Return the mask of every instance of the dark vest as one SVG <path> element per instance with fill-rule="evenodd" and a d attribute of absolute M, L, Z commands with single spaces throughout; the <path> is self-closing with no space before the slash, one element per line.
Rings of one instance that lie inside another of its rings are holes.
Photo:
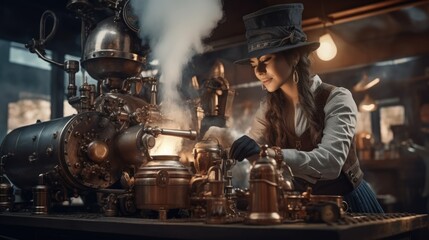
<path fill-rule="evenodd" d="M 299 191 L 306 191 L 308 187 L 312 187 L 312 193 L 319 195 L 346 195 L 355 189 L 360 183 L 363 177 L 363 173 L 359 165 L 359 162 L 356 154 L 355 141 L 352 139 L 350 150 L 339 177 L 332 180 L 321 180 L 314 184 L 309 183 L 303 179 L 296 177 L 294 178 L 295 189 Z M 312 143 L 309 127 L 300 137 L 296 136 L 295 132 L 287 131 L 287 143 L 281 148 L 291 148 L 303 151 L 311 151 L 318 146 Z M 326 83 L 322 83 L 315 91 L 315 101 L 318 115 L 321 122 L 324 123 L 325 114 L 324 109 L 328 98 L 331 92 L 335 87 Z"/>

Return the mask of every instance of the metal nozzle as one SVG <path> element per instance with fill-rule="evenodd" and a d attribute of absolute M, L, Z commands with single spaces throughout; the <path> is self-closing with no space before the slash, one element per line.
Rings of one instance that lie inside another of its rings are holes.
<path fill-rule="evenodd" d="M 197 132 L 193 130 L 181 130 L 169 129 L 165 129 L 157 127 L 151 128 L 153 127 L 148 127 L 144 129 L 145 132 L 155 136 L 156 137 L 161 134 L 165 135 L 178 137 L 187 138 L 191 140 L 195 140 L 197 136 Z"/>

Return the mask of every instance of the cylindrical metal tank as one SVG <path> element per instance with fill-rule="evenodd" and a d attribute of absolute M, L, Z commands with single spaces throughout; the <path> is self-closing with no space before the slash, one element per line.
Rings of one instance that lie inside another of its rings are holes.
<path fill-rule="evenodd" d="M 9 179 L 18 187 L 24 190 L 29 190 L 38 184 L 39 175 L 49 173 L 53 176 L 60 176 L 60 182 L 71 188 L 83 189 L 96 188 L 105 188 L 110 186 L 119 179 L 121 172 L 119 160 L 111 152 L 113 139 L 116 134 L 115 126 L 99 112 L 86 112 L 80 114 L 39 123 L 15 129 L 5 137 L 1 147 L 0 153 L 3 158 L 5 172 Z"/>

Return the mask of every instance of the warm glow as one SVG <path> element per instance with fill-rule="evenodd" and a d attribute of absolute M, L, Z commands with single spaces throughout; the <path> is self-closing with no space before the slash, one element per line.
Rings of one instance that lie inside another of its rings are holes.
<path fill-rule="evenodd" d="M 354 91 L 358 92 L 367 90 L 373 87 L 379 83 L 380 82 L 380 78 L 377 77 L 372 80 L 370 80 L 370 79 L 366 73 L 365 72 L 362 78 L 353 88 Z"/>
<path fill-rule="evenodd" d="M 376 78 L 374 79 L 366 85 L 365 90 L 370 88 L 374 86 L 380 82 L 380 78 Z"/>
<path fill-rule="evenodd" d="M 376 106 L 377 108 L 375 101 L 367 94 L 365 96 L 363 100 L 359 105 L 359 110 L 362 111 L 368 112 L 376 110 Z"/>
<path fill-rule="evenodd" d="M 361 109 L 365 111 L 371 111 L 375 110 L 376 105 L 374 104 L 370 104 L 366 105 L 361 105 Z"/>
<path fill-rule="evenodd" d="M 326 33 L 319 38 L 320 46 L 317 50 L 316 52 L 318 57 L 322 60 L 325 61 L 329 61 L 333 59 L 336 56 L 337 52 L 337 48 L 332 38 L 332 36 L 328 33 Z"/>
<path fill-rule="evenodd" d="M 150 155 L 178 155 L 182 147 L 182 144 L 183 138 L 172 136 L 165 136 L 161 135 L 156 138 L 156 143 L 153 149 L 150 150 Z"/>

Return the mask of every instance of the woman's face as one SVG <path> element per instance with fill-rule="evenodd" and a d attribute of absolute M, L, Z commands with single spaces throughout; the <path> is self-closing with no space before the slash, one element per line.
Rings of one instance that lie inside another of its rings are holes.
<path fill-rule="evenodd" d="M 278 53 L 276 54 L 269 54 L 256 58 L 251 58 L 250 63 L 253 69 L 256 76 L 262 83 L 268 92 L 273 92 L 280 88 L 284 84 L 290 79 L 292 72 L 293 68 L 288 62 L 283 54 Z"/>

